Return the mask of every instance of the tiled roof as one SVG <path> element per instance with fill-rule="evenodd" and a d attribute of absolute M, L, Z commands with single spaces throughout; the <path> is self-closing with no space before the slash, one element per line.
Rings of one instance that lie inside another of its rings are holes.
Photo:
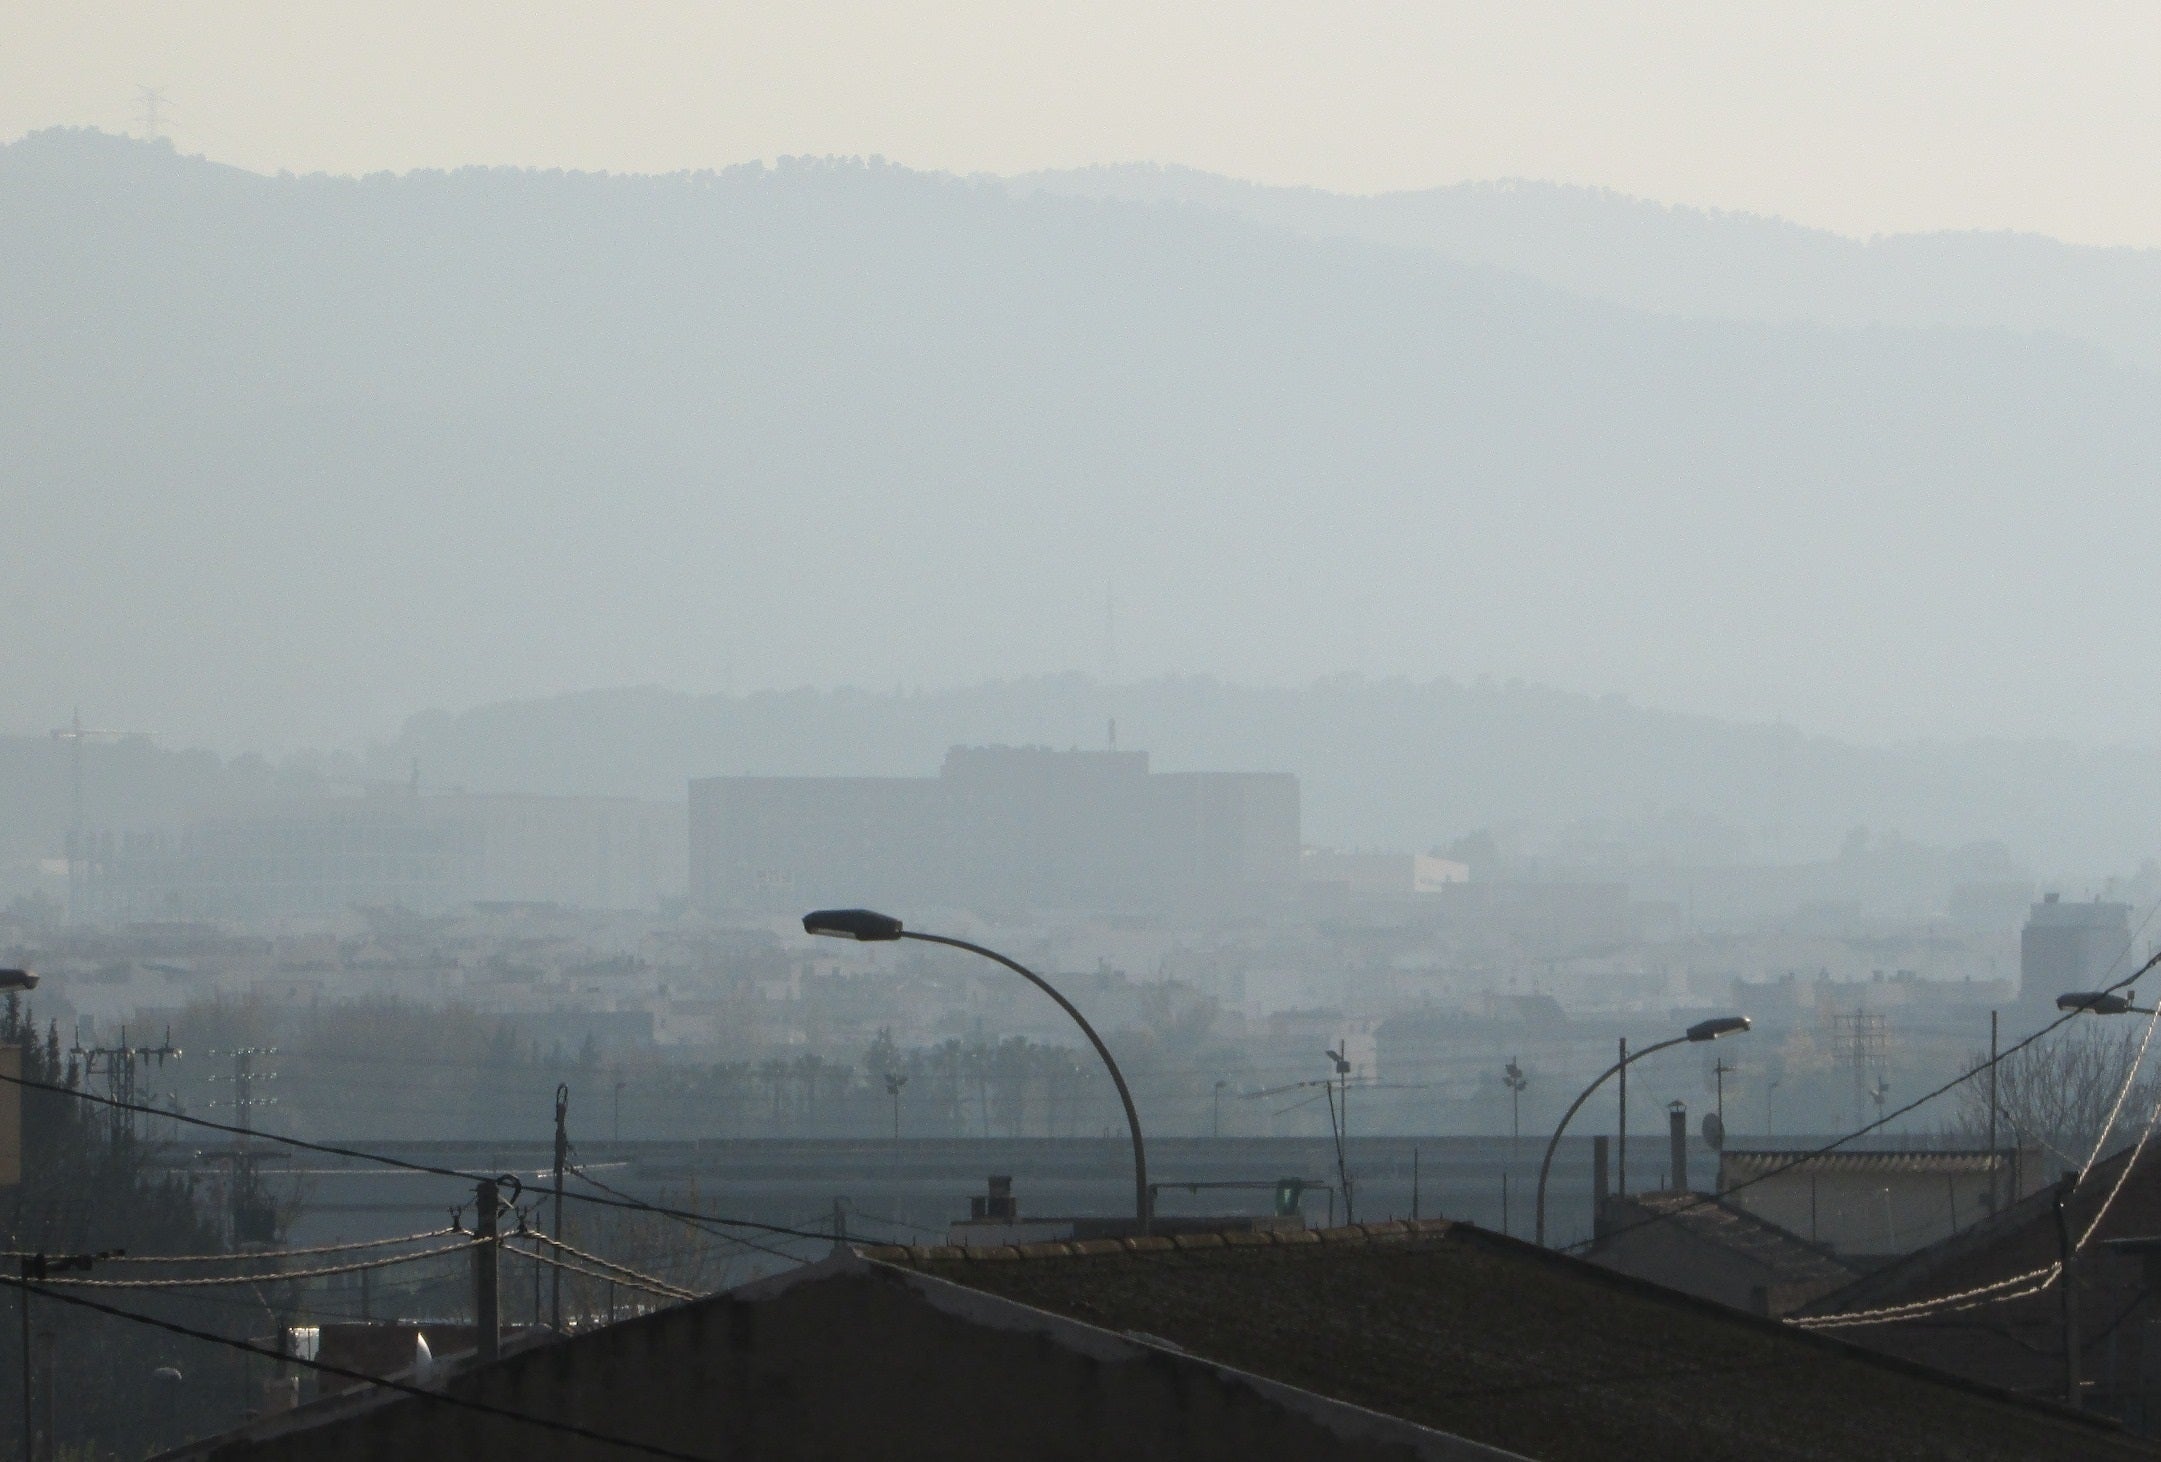
<path fill-rule="evenodd" d="M 1763 1267 L 1778 1285 L 1801 1286 L 1819 1294 L 1854 1281 L 1856 1272 L 1836 1259 L 1828 1249 L 1738 1207 L 1704 1195 L 1675 1192 L 1634 1193 L 1622 1201 L 1674 1224 L 1699 1237 L 1742 1255 Z"/>
<path fill-rule="evenodd" d="M 1785 1150 L 1728 1150 L 1719 1154 L 1720 1172 L 1735 1172 L 1745 1177 L 1784 1168 L 1821 1173 L 1861 1173 L 1980 1174 L 2003 1169 L 2010 1154 L 1970 1150 L 1868 1152 L 1843 1150 L 1819 1155 Z"/>
<path fill-rule="evenodd" d="M 1190 1235 L 1056 1243 L 967 1251 L 947 1246 L 863 1247 L 862 1256 L 1151 1341 L 1332 1398 L 1549 1462 L 1655 1455 L 1665 1462 L 1749 1456 L 1755 1462 L 1827 1459 L 2099 1459 L 2153 1455 L 2100 1425 L 1621 1275 L 1467 1225 L 1429 1222 L 1377 1224 L 1297 1234 Z"/>

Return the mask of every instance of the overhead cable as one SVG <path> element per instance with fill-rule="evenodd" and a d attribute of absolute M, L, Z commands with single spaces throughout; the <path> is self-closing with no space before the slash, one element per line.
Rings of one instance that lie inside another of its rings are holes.
<path fill-rule="evenodd" d="M 717 1462 L 709 1458 L 607 1433 L 570 1422 L 536 1415 L 391 1378 L 381 1377 L 311 1358 L 305 1358 L 110 1305 L 83 1296 L 0 1274 L 0 1284 L 26 1293 L 168 1332 L 182 1337 L 235 1349 L 283 1364 L 288 1364 L 397 1392 L 455 1408 L 468 1410 L 630 1451 L 680 1462 Z"/>

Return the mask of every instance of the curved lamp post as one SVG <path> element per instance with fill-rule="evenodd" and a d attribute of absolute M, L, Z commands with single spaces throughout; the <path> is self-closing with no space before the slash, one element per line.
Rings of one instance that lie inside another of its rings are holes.
<path fill-rule="evenodd" d="M 1019 963 L 988 948 L 959 939 L 905 929 L 900 919 L 865 909 L 818 910 L 803 916 L 803 927 L 809 934 L 871 942 L 887 942 L 905 939 L 948 946 L 976 954 L 1016 972 L 1050 997 L 1082 1030 L 1107 1068 L 1125 1111 L 1133 1148 L 1135 1192 L 1135 1219 L 1141 1233 L 1149 1232 L 1151 1213 L 1143 1135 L 1136 1108 L 1125 1079 L 1105 1043 L 1077 1008 L 1043 978 Z"/>
<path fill-rule="evenodd" d="M 1588 1098 L 1607 1080 L 1641 1058 L 1679 1044 L 1712 1041 L 1727 1035 L 1746 1032 L 1752 1027 L 1748 1017 L 1728 1016 L 1705 1020 L 1689 1027 L 1685 1033 L 1651 1045 L 1625 1056 L 1602 1072 L 1574 1101 L 1563 1115 L 1546 1148 L 1539 1173 L 1535 1206 L 1535 1240 L 1542 1247 L 1545 1242 L 1545 1196 L 1549 1171 L 1559 1141 L 1568 1123 Z"/>
<path fill-rule="evenodd" d="M 2056 1003 L 2058 1009 L 2069 1012 L 2085 1012 L 2097 1015 L 2114 1015 L 2127 1013 L 2153 1015 L 2155 1010 L 2135 1006 L 2129 997 L 2111 992 L 2069 992 L 2058 997 Z"/>

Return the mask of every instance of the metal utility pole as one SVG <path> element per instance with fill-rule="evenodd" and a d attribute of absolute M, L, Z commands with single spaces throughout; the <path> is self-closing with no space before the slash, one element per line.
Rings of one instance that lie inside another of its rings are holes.
<path fill-rule="evenodd" d="M 559 1084 L 556 1090 L 554 1111 L 555 1121 L 552 1230 L 554 1239 L 559 1243 L 562 1239 L 563 1187 L 568 1148 L 566 1120 L 569 1089 L 566 1084 Z M 551 1326 L 559 1334 L 563 1331 L 561 1303 L 562 1268 L 559 1251 L 552 1267 L 551 1292 Z"/>
<path fill-rule="evenodd" d="M 1228 1083 L 1223 1079 L 1217 1079 L 1213 1085 L 1212 1139 L 1219 1141 L 1221 1136 L 1221 1108 L 1222 1094 Z"/>
<path fill-rule="evenodd" d="M 500 1354 L 499 1232 L 498 1227 L 499 1187 L 497 1179 L 481 1179 L 476 1186 L 476 1218 L 473 1250 L 476 1340 L 479 1361 L 494 1361 Z"/>
<path fill-rule="evenodd" d="M 1628 1057 L 1626 1036 L 1619 1038 L 1619 1061 L 1616 1069 L 1619 1077 L 1618 1096 L 1618 1133 L 1615 1192 L 1617 1196 L 1625 1196 L 1627 1192 L 1626 1164 L 1628 1129 L 1627 1106 L 1627 1079 Z"/>
<path fill-rule="evenodd" d="M 1348 1079 L 1352 1066 L 1340 1047 L 1348 1047 L 1347 1039 L 1338 1048 L 1324 1052 L 1333 1064 L 1334 1075 L 1326 1089 L 1330 1097 L 1330 1114 L 1335 1140 L 1340 1185 L 1344 1198 L 1346 1224 L 1355 1222 L 1354 1211 L 1353 1184 L 1347 1168 L 1348 1096 Z M 1338 1088 L 1341 1096 L 1341 1110 L 1339 1115 L 1335 1098 Z"/>
<path fill-rule="evenodd" d="M 899 1104 L 900 1094 L 909 1079 L 905 1074 L 887 1073 L 884 1077 L 885 1088 L 891 1101 L 892 1127 L 893 1140 L 897 1143 L 900 1136 L 900 1113 Z"/>
<path fill-rule="evenodd" d="M 1997 1122 L 1998 1106 L 1999 1017 L 1997 1011 L 1992 1009 L 1989 1018 L 1990 1040 L 1987 1084 L 1988 1090 L 1987 1142 L 1989 1153 L 1988 1211 L 1993 1215 L 1999 1207 L 2000 1172 Z"/>
<path fill-rule="evenodd" d="M 832 1201 L 832 1220 L 834 1244 L 837 1249 L 846 1245 L 848 1237 L 845 1216 L 845 1197 L 836 1196 Z"/>
<path fill-rule="evenodd" d="M 22 1462 L 35 1462 L 37 1448 L 34 1418 L 31 1310 L 31 1282 L 44 1280 L 53 1272 L 88 1271 L 97 1258 L 117 1257 L 121 1251 L 115 1250 L 99 1254 L 81 1254 L 50 1256 L 41 1253 L 21 1255 L 19 1273 L 23 1283 L 18 1289 L 21 1356 L 20 1379 L 21 1384 Z M 52 1368 L 48 1354 L 47 1377 L 47 1427 L 45 1439 L 48 1452 L 53 1448 L 51 1396 Z"/>
<path fill-rule="evenodd" d="M 31 1349 L 31 1291 L 26 1284 L 17 1290 L 20 1326 L 21 1462 L 35 1462 L 32 1354 Z M 21 1262 L 21 1275 L 26 1281 L 33 1277 L 33 1256 L 25 1256 Z"/>
<path fill-rule="evenodd" d="M 228 1104 L 235 1114 L 235 1125 L 242 1129 L 233 1155 L 228 1203 L 234 1249 L 261 1232 L 263 1226 L 255 1196 L 253 1153 L 250 1137 L 253 1109 L 273 1104 L 275 1099 L 255 1095 L 255 1084 L 276 1079 L 277 1073 L 255 1070 L 255 1058 L 276 1054 L 276 1048 L 243 1047 L 230 1052 L 234 1066 L 229 1079 L 235 1093 Z"/>
<path fill-rule="evenodd" d="M 2067 1204 L 2078 1180 L 2075 1173 L 2066 1172 L 2058 1183 L 2052 1200 L 2059 1245 L 2060 1276 L 2059 1281 L 2060 1312 L 2065 1368 L 2065 1404 L 2075 1410 L 2081 1407 L 2081 1368 L 2074 1269 L 2076 1247 L 2072 1239 Z"/>
<path fill-rule="evenodd" d="M 1714 1075 L 1716 1098 L 1715 1111 L 1723 1128 L 1723 1077 L 1737 1069 L 1725 1064 L 1721 1055 L 1714 1060 Z"/>
<path fill-rule="evenodd" d="M 51 1329 L 42 1329 L 38 1332 L 39 1348 L 42 1353 L 42 1367 L 44 1378 L 42 1417 L 45 1456 L 50 1459 L 57 1454 L 57 1412 L 56 1395 L 57 1387 L 56 1336 Z"/>

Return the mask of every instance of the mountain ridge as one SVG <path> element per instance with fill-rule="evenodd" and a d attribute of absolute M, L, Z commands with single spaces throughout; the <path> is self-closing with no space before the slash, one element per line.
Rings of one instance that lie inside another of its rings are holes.
<path fill-rule="evenodd" d="M 1877 738 L 1912 728 L 2134 740 L 2161 726 L 2161 691 L 2124 672 L 2143 658 L 2143 632 L 2098 585 L 2161 517 L 2149 486 L 2161 453 L 2151 376 L 2065 337 L 1671 319 L 1395 246 L 1298 237 L 1242 219 L 1040 195 L 889 166 L 826 161 L 667 179 L 489 170 L 349 179 L 261 177 L 118 139 L 44 134 L 0 151 L 0 419 L 17 530 L 0 543 L 0 627 L 12 650 L 0 722 L 40 732 L 79 702 L 105 720 L 226 746 L 328 745 L 392 732 L 413 705 L 479 705 L 609 680 L 685 685 L 967 684 L 1100 662 L 1107 587 L 1132 673 L 1296 685 L 1345 668 L 1378 677 L 1497 674 Z"/>

